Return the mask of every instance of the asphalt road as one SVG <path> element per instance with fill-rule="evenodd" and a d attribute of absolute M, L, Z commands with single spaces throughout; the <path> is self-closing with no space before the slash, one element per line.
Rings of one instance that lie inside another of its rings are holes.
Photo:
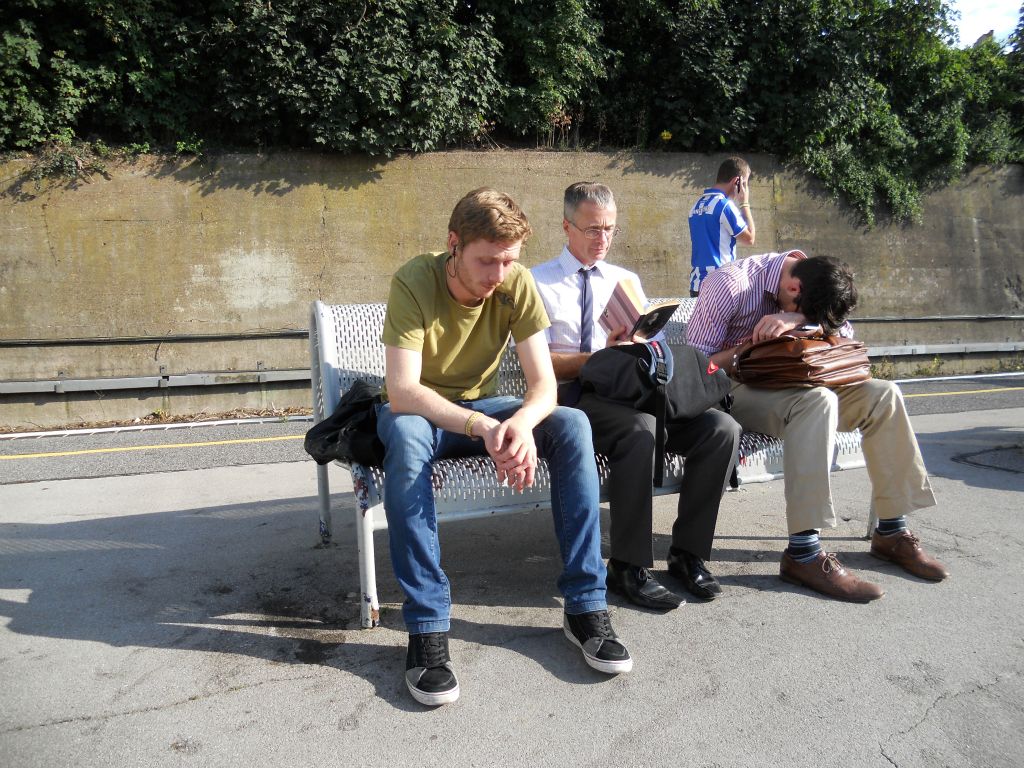
<path fill-rule="evenodd" d="M 831 483 L 839 525 L 823 537 L 845 565 L 884 587 L 886 597 L 866 606 L 832 601 L 778 580 L 779 556 L 785 544 L 784 483 L 752 484 L 728 495 L 717 523 L 712 565 L 725 594 L 708 605 L 694 600 L 665 615 L 634 608 L 618 595 L 610 596 L 612 621 L 637 661 L 631 674 L 611 677 L 590 670 L 562 634 L 558 580 L 560 558 L 547 511 L 450 523 L 442 533 L 445 565 L 452 587 L 451 651 L 464 693 L 457 703 L 430 711 L 412 702 L 403 680 L 406 634 L 384 531 L 374 538 L 382 626 L 359 630 L 361 598 L 353 497 L 343 471 L 334 473 L 335 540 L 325 546 L 317 536 L 315 466 L 300 451 L 305 423 L 200 427 L 105 436 L 0 440 L 7 457 L 0 464 L 0 602 L 0 765 L 30 768 L 111 766 L 253 768 L 289 766 L 621 766 L 625 768 L 813 768 L 836 765 L 872 768 L 1020 768 L 1024 751 L 1024 518 L 1020 517 L 1024 455 L 1024 416 L 1020 392 L 1004 379 L 908 385 L 908 402 L 939 504 L 913 516 L 914 531 L 954 575 L 940 584 L 924 582 L 870 556 L 864 540 L 870 497 L 866 470 L 836 472 Z M 656 578 L 681 590 L 664 566 L 679 499 L 662 495 L 653 504 Z M 79 480 L 26 482 L 28 473 L 60 478 L 88 472 L 109 475 Z"/>
<path fill-rule="evenodd" d="M 311 425 L 309 421 L 253 423 L 212 426 L 202 424 L 93 434 L 53 435 L 38 437 L 0 436 L 0 484 L 31 482 L 46 480 L 117 476 L 247 465 L 307 461 L 302 445 L 302 436 Z M 976 377 L 901 383 L 911 416 L 1018 408 L 1024 407 L 1024 373 L 993 378 Z"/>
<path fill-rule="evenodd" d="M 1001 446 L 1024 440 L 1024 408 L 918 415 L 913 420 L 939 504 L 913 517 L 914 531 L 954 575 L 940 584 L 924 582 L 870 556 L 864 536 L 870 487 L 865 470 L 837 472 L 831 480 L 839 526 L 823 536 L 845 565 L 884 587 L 886 597 L 868 605 L 835 602 L 778 580 L 778 561 L 785 542 L 784 483 L 755 484 L 728 495 L 718 520 L 712 566 L 725 594 L 708 605 L 694 600 L 665 615 L 635 608 L 615 594 L 610 600 L 614 624 L 637 661 L 631 674 L 612 677 L 591 671 L 561 631 L 558 552 L 548 511 L 451 523 L 442 532 L 445 567 L 452 584 L 451 652 L 463 692 L 458 703 L 432 710 L 416 705 L 404 687 L 405 630 L 384 531 L 374 537 L 382 626 L 361 631 L 354 501 L 341 471 L 334 474 L 336 541 L 324 547 L 317 535 L 314 472 L 310 461 L 0 486 L 0 765 L 21 768 L 138 766 L 244 768 L 295 766 L 486 766 L 668 768 L 863 768 L 1020 768 L 1024 747 L 1024 527 L 1020 451 L 1015 471 L 960 456 L 998 453 Z M 679 499 L 667 495 L 654 500 L 654 551 L 657 579 L 681 590 L 664 566 Z M 198 456 L 204 447 L 127 452 Z"/>

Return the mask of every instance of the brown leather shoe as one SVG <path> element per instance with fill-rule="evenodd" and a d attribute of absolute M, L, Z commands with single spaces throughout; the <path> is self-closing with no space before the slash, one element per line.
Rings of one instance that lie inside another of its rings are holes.
<path fill-rule="evenodd" d="M 917 537 L 908 530 L 896 534 L 885 536 L 875 530 L 872 535 L 870 553 L 880 559 L 892 562 L 900 566 L 910 573 L 924 579 L 941 581 L 950 575 L 945 566 L 939 561 L 924 552 Z"/>
<path fill-rule="evenodd" d="M 807 587 L 822 594 L 841 600 L 865 603 L 882 597 L 885 593 L 880 586 L 862 579 L 849 571 L 840 563 L 836 554 L 821 552 L 816 559 L 806 563 L 798 563 L 785 551 L 781 560 L 780 577 L 784 582 Z"/>

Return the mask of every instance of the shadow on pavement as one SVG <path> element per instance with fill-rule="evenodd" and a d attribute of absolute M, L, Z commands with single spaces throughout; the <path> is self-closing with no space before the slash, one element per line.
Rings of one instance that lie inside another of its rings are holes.
<path fill-rule="evenodd" d="M 373 685 L 379 697 L 399 709 L 417 711 L 402 683 L 406 637 L 400 613 L 401 595 L 391 576 L 386 533 L 375 536 L 383 630 L 366 631 L 359 629 L 358 572 L 351 528 L 339 525 L 335 544 L 320 546 L 316 532 L 315 496 L 167 512 L 133 514 L 50 524 L 0 523 L 0 612 L 10 632 L 30 636 L 90 641 L 117 647 L 135 646 L 250 656 L 278 664 L 328 666 L 361 677 Z M 453 639 L 480 645 L 502 647 L 527 657 L 561 680 L 585 684 L 608 679 L 588 669 L 562 634 L 560 603 L 555 585 L 560 565 L 549 514 L 537 513 L 442 526 L 444 560 L 453 590 Z M 538 627 L 528 611 L 550 607 L 550 624 Z M 476 620 L 481 606 L 494 623 Z"/>
<path fill-rule="evenodd" d="M 987 426 L 918 435 L 918 440 L 930 474 L 958 479 L 969 486 L 1004 491 L 1024 491 L 1024 442 L 1021 435 L 1021 424 L 1013 426 Z"/>

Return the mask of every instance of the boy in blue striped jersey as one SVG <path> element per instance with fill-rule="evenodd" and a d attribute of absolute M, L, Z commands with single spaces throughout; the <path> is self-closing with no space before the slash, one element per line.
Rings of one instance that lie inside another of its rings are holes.
<path fill-rule="evenodd" d="M 705 190 L 689 213 L 689 225 L 691 240 L 691 269 L 689 285 L 691 298 L 698 295 L 701 283 L 708 274 L 724 264 L 736 260 L 735 247 L 737 241 L 747 245 L 755 245 L 755 226 L 749 202 L 749 189 L 750 167 L 744 159 L 734 156 L 726 159 L 719 168 L 715 185 Z"/>

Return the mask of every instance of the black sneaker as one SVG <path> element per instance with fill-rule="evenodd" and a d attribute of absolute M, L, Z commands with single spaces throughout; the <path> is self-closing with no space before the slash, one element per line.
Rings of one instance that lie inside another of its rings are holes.
<path fill-rule="evenodd" d="M 410 635 L 407 656 L 405 680 L 412 695 L 419 703 L 430 706 L 436 706 L 457 701 L 460 692 L 459 685 L 450 660 L 447 633 L 437 632 Z"/>
<path fill-rule="evenodd" d="M 633 662 L 629 652 L 617 637 L 611 626 L 608 610 L 601 610 L 592 612 L 574 615 L 565 614 L 563 627 L 566 637 L 582 650 L 586 663 L 593 668 L 605 673 L 614 674 L 629 672 L 632 668 Z"/>

